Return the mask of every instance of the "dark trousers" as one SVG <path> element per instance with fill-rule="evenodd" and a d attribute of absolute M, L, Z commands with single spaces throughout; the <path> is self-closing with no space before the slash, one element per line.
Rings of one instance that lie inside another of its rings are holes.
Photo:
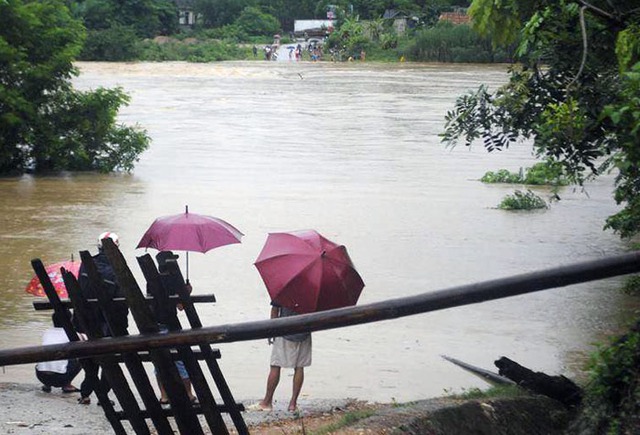
<path fill-rule="evenodd" d="M 40 371 L 36 370 L 36 376 L 43 385 L 50 387 L 63 387 L 70 384 L 80 371 L 81 366 L 78 360 L 74 359 L 68 361 L 67 370 L 65 373 L 60 373 L 45 371 Z"/>
<path fill-rule="evenodd" d="M 107 393 L 110 389 L 110 387 L 102 372 L 101 380 L 98 375 L 100 368 L 99 364 L 91 360 L 87 360 L 84 367 L 85 373 L 85 377 L 82 383 L 80 388 L 81 392 L 81 397 L 88 397 L 101 385 Z"/>

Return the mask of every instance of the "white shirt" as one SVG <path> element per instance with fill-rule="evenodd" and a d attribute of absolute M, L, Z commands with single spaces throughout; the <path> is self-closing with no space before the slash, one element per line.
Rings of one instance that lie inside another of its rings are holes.
<path fill-rule="evenodd" d="M 45 331 L 42 338 L 42 345 L 60 344 L 69 342 L 66 334 L 63 328 L 58 328 L 52 327 Z M 59 360 L 53 361 L 40 362 L 36 364 L 36 371 L 46 371 L 64 374 L 67 370 L 68 360 Z"/>

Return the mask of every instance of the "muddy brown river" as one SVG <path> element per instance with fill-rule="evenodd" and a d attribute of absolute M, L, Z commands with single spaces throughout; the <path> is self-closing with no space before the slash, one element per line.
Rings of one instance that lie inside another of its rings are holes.
<path fill-rule="evenodd" d="M 144 126 L 154 141 L 131 174 L 68 174 L 61 176 L 0 179 L 0 254 L 4 264 L 0 282 L 0 348 L 37 345 L 50 317 L 32 310 L 32 297 L 23 291 L 32 274 L 29 261 L 37 256 L 47 263 L 67 259 L 84 249 L 96 251 L 96 236 L 107 229 L 119 233 L 122 251 L 137 277 L 143 282 L 134 258 L 145 252 L 134 248 L 155 217 L 189 211 L 223 218 L 245 233 L 242 244 L 222 247 L 204 254 L 190 253 L 190 277 L 196 293 L 216 293 L 217 303 L 198 307 L 205 326 L 268 318 L 270 299 L 253 264 L 269 232 L 312 228 L 346 246 L 366 285 L 359 304 L 417 294 L 622 253 L 626 248 L 616 235 L 602 229 L 606 217 L 618 210 L 612 198 L 613 176 L 604 176 L 583 188 L 565 187 L 549 209 L 527 213 L 496 210 L 501 198 L 522 186 L 486 185 L 477 181 L 486 171 L 504 168 L 515 171 L 536 163 L 527 143 L 490 155 L 481 147 L 446 149 L 439 141 L 446 111 L 452 108 L 456 96 L 485 82 L 493 89 L 507 79 L 505 66 L 349 63 L 226 62 L 212 64 L 154 63 L 119 64 L 81 63 L 76 85 L 80 89 L 121 86 L 131 97 L 131 105 L 121 111 L 120 122 Z M 469 306 L 314 334 L 313 365 L 308 369 L 302 398 L 359 398 L 374 401 L 407 401 L 488 385 L 439 357 L 444 354 L 494 371 L 493 360 L 504 355 L 538 371 L 575 376 L 594 343 L 622 324 L 632 312 L 631 301 L 615 289 L 621 280 L 617 278 Z M 266 340 L 221 345 L 221 366 L 236 397 L 241 400 L 260 397 L 264 391 L 270 350 Z M 36 382 L 31 366 L 12 366 L 0 371 L 0 381 Z M 285 401 L 291 388 L 287 372 L 275 397 Z M 534 190 L 546 199 L 551 195 L 545 188 Z"/>

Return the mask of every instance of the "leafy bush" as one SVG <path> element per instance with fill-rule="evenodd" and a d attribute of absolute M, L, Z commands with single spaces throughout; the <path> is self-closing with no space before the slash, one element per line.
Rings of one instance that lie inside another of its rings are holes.
<path fill-rule="evenodd" d="M 591 380 L 586 389 L 585 408 L 582 417 L 590 422 L 589 426 L 597 428 L 595 433 L 622 434 L 638 433 L 640 426 L 640 324 L 639 321 L 628 333 L 607 347 L 601 347 L 592 357 L 590 362 Z"/>
<path fill-rule="evenodd" d="M 251 7 L 246 7 L 235 22 L 235 23 L 245 34 L 253 36 L 264 35 L 273 35 L 280 32 L 280 24 L 274 16 L 262 12 L 259 8 Z"/>
<path fill-rule="evenodd" d="M 516 190 L 513 195 L 507 195 L 497 207 L 504 210 L 527 210 L 547 208 L 546 202 L 541 198 L 530 190 L 523 192 L 519 190 Z"/>
<path fill-rule="evenodd" d="M 128 61 L 137 59 L 140 54 L 140 50 L 137 41 L 135 30 L 131 27 L 119 25 L 115 25 L 111 27 L 103 30 L 96 30 L 88 31 L 86 40 L 79 58 L 80 60 L 95 61 Z"/>
<path fill-rule="evenodd" d="M 558 162 L 550 161 L 535 163 L 532 167 L 524 170 L 521 169 L 519 173 L 514 173 L 502 168 L 496 172 L 489 171 L 479 180 L 485 183 L 504 183 L 517 184 L 540 185 L 547 185 L 560 186 L 569 184 L 569 181 L 565 175 L 562 165 Z"/>
<path fill-rule="evenodd" d="M 141 44 L 141 52 L 140 59 L 147 61 L 178 61 L 201 62 L 208 62 L 241 59 L 247 59 L 252 57 L 250 48 L 242 48 L 235 44 L 217 40 L 195 41 L 171 41 L 163 43 L 158 43 L 147 40 Z"/>
<path fill-rule="evenodd" d="M 489 171 L 484 174 L 480 181 L 484 183 L 506 183 L 513 184 L 522 183 L 523 179 L 521 174 L 512 173 L 506 169 L 501 169 L 496 172 Z"/>
<path fill-rule="evenodd" d="M 412 45 L 408 48 L 407 55 L 408 59 L 415 61 L 461 62 L 508 62 L 511 58 L 503 51 L 498 51 L 494 49 L 489 39 L 480 36 L 467 25 L 453 25 L 447 22 L 416 32 L 415 39 Z"/>
<path fill-rule="evenodd" d="M 625 281 L 622 289 L 625 294 L 640 296 L 640 275 L 633 275 L 635 276 L 628 277 Z"/>
<path fill-rule="evenodd" d="M 556 186 L 563 185 L 568 185 L 569 181 L 565 175 L 563 167 L 561 163 L 554 161 L 546 161 L 534 164 L 533 166 L 525 171 L 525 175 L 524 184 L 539 185 L 552 185 Z"/>

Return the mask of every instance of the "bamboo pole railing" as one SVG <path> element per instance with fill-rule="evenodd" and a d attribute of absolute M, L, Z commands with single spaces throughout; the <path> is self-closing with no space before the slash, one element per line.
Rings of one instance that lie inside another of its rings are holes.
<path fill-rule="evenodd" d="M 363 305 L 283 318 L 205 327 L 164 334 L 147 334 L 44 346 L 35 346 L 0 350 L 0 366 L 72 358 L 94 357 L 102 355 L 207 343 L 226 343 L 268 338 L 293 333 L 318 331 L 397 318 L 509 297 L 596 280 L 640 272 L 640 251 L 626 254 L 582 262 L 504 278 L 466 285 Z"/>

